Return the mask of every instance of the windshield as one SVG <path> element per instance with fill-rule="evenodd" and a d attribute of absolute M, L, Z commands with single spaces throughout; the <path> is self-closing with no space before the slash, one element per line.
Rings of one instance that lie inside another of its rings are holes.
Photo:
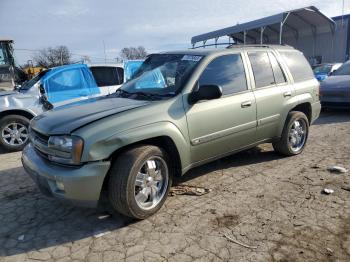
<path fill-rule="evenodd" d="M 334 70 L 333 75 L 350 75 L 350 62 L 346 62 L 335 71 Z"/>
<path fill-rule="evenodd" d="M 315 74 L 329 74 L 332 68 L 332 65 L 328 64 L 324 65 L 318 66 L 317 67 L 313 69 L 315 70 L 313 70 Z"/>
<path fill-rule="evenodd" d="M 120 88 L 117 92 L 122 95 L 145 98 L 147 99 L 151 97 L 170 97 L 174 96 L 180 92 L 188 77 L 202 58 L 202 56 L 171 54 L 155 54 L 149 56 L 144 62 L 134 76 Z"/>
<path fill-rule="evenodd" d="M 48 70 L 44 70 L 46 71 L 43 71 L 39 73 L 31 79 L 25 82 L 21 85 L 20 90 L 28 90 L 36 83 L 48 72 L 50 71 Z"/>

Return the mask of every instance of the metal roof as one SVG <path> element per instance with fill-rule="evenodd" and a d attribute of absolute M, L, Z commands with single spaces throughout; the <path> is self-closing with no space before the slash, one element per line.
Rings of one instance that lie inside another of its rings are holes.
<path fill-rule="evenodd" d="M 228 36 L 233 38 L 236 42 L 249 43 L 282 43 L 282 37 L 289 35 L 298 38 L 300 34 L 309 34 L 313 35 L 319 32 L 334 32 L 335 26 L 335 22 L 330 18 L 325 15 L 314 6 L 302 8 L 288 11 L 249 22 L 206 33 L 192 37 L 191 41 L 192 45 L 202 41 L 205 46 L 206 40 L 214 39 L 216 43 L 219 37 Z"/>

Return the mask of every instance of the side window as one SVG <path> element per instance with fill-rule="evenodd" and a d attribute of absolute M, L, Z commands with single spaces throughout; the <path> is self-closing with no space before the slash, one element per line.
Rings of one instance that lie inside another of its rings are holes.
<path fill-rule="evenodd" d="M 1 46 L 1 43 L 0 46 L 0 65 L 5 65 L 6 63 L 4 52 Z"/>
<path fill-rule="evenodd" d="M 285 83 L 286 82 L 286 78 L 284 73 L 281 67 L 274 54 L 273 53 L 269 53 L 269 56 L 273 71 L 275 82 L 277 84 Z"/>
<path fill-rule="evenodd" d="M 79 69 L 72 69 L 70 70 L 66 70 L 58 73 L 49 78 L 45 84 L 45 88 L 48 93 L 48 100 L 51 102 L 58 102 L 80 97 L 82 96 L 86 96 L 90 95 L 90 89 L 86 86 L 84 77 L 82 71 Z"/>
<path fill-rule="evenodd" d="M 253 53 L 248 53 L 249 58 L 251 63 L 255 80 L 255 84 L 256 88 L 260 88 L 272 85 L 276 84 L 275 83 L 275 81 L 269 57 L 267 52 L 257 52 Z"/>
<path fill-rule="evenodd" d="M 119 80 L 119 84 L 123 84 L 124 82 L 124 69 L 121 67 L 117 67 L 117 71 Z"/>
<path fill-rule="evenodd" d="M 222 87 L 223 95 L 232 94 L 247 90 L 247 83 L 246 78 L 245 71 L 242 59 L 240 54 L 234 54 L 230 55 L 226 55 L 216 58 L 212 61 L 211 61 L 203 72 L 199 79 L 199 85 L 218 85 Z"/>
<path fill-rule="evenodd" d="M 102 66 L 100 67 L 91 67 L 90 69 L 95 79 L 96 83 L 99 87 L 108 86 L 118 85 L 120 84 L 118 76 L 118 73 L 115 67 L 106 67 Z"/>
<path fill-rule="evenodd" d="M 280 51 L 280 53 L 285 61 L 292 75 L 295 82 L 299 82 L 312 79 L 314 78 L 314 75 L 312 70 L 308 62 L 302 53 L 298 51 Z"/>

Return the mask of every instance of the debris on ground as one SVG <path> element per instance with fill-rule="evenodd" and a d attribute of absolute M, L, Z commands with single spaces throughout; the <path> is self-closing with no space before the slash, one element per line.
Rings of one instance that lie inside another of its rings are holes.
<path fill-rule="evenodd" d="M 95 238 L 99 238 L 112 232 L 110 231 L 96 231 L 95 233 L 94 231 L 94 236 Z"/>
<path fill-rule="evenodd" d="M 332 173 L 336 173 L 340 174 L 348 172 L 349 171 L 345 168 L 340 166 L 329 166 L 327 170 Z"/>
<path fill-rule="evenodd" d="M 326 248 L 326 252 L 328 256 L 332 256 L 334 252 L 332 249 L 328 248 Z"/>
<path fill-rule="evenodd" d="M 213 190 L 207 188 L 195 186 L 187 185 L 178 185 L 173 187 L 170 190 L 170 196 L 181 195 L 182 195 L 201 196 L 207 194 Z"/>
<path fill-rule="evenodd" d="M 18 241 L 23 241 L 25 237 L 24 235 L 20 235 L 18 238 Z"/>
<path fill-rule="evenodd" d="M 324 191 L 323 192 L 328 195 L 334 193 L 334 191 L 335 190 L 326 188 L 322 190 Z"/>
<path fill-rule="evenodd" d="M 310 167 L 313 169 L 320 169 L 320 166 L 317 164 L 315 164 Z"/>
<path fill-rule="evenodd" d="M 342 186 L 341 189 L 347 191 L 349 191 L 350 193 L 350 187 L 348 187 Z"/>
<path fill-rule="evenodd" d="M 98 219 L 101 220 L 108 218 L 112 215 L 109 214 L 102 214 L 98 216 Z"/>
<path fill-rule="evenodd" d="M 234 239 L 226 234 L 224 234 L 224 237 L 230 241 L 241 246 L 251 249 L 256 249 L 259 247 L 255 246 L 250 246 L 240 242 L 235 239 Z"/>

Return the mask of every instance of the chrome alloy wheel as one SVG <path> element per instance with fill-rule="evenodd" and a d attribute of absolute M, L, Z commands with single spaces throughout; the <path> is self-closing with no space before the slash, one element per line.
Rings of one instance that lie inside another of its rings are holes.
<path fill-rule="evenodd" d="M 136 176 L 134 187 L 134 196 L 137 204 L 141 209 L 145 210 L 149 210 L 153 208 L 159 204 L 164 197 L 167 191 L 168 184 L 169 178 L 169 173 L 168 168 L 166 162 L 162 158 L 158 157 L 152 157 L 144 163 Z"/>
<path fill-rule="evenodd" d="M 5 143 L 11 146 L 19 146 L 25 144 L 29 138 L 28 129 L 26 126 L 20 123 L 16 122 L 11 122 L 13 123 L 10 123 L 4 127 L 1 133 L 2 138 Z"/>
<path fill-rule="evenodd" d="M 296 152 L 302 149 L 306 141 L 307 134 L 306 133 L 307 129 L 306 125 L 307 123 L 301 119 L 297 119 L 299 120 L 295 120 L 292 125 L 289 132 L 289 143 L 292 150 L 292 151 Z"/>

